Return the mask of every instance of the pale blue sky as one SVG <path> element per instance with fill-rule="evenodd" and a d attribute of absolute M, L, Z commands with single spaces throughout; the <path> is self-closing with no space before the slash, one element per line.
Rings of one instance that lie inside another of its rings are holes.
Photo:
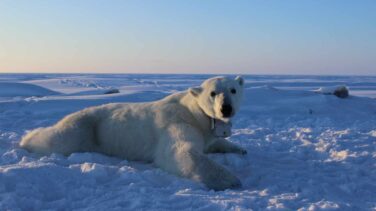
<path fill-rule="evenodd" d="M 180 0 L 134 0 L 130 1 L 110 0 L 0 0 L 0 72 L 98 72 L 137 73 L 228 73 L 271 74 L 376 74 L 376 0 L 294 0 L 245 1 L 241 0 Z"/>

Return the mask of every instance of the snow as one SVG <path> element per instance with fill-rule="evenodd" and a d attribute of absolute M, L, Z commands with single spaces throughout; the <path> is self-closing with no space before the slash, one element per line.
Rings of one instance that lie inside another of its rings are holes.
<path fill-rule="evenodd" d="M 59 94 L 59 93 L 36 85 L 23 83 L 7 82 L 0 82 L 0 96 L 3 97 L 11 97 L 24 96 L 22 97 L 29 96 L 40 96 L 55 95 Z"/>
<path fill-rule="evenodd" d="M 227 167 L 241 179 L 243 187 L 239 189 L 215 192 L 198 183 L 171 175 L 149 164 L 128 161 L 95 153 L 75 153 L 67 157 L 57 154 L 41 157 L 17 147 L 19 140 L 28 130 L 53 124 L 65 115 L 89 106 L 113 102 L 137 102 L 157 100 L 171 93 L 198 85 L 210 75 L 131 75 L 111 74 L 105 75 L 85 74 L 0 74 L 0 210 L 146 210 L 265 210 L 369 210 L 376 209 L 376 85 L 376 77 L 296 76 L 246 76 L 245 98 L 241 110 L 233 121 L 233 135 L 228 139 L 248 150 L 248 155 L 226 154 L 209 154 L 210 158 Z M 350 90 L 350 98 L 341 99 L 331 95 L 323 95 L 310 91 L 323 87 L 333 87 L 345 84 Z M 103 94 L 116 88 L 120 93 Z"/>

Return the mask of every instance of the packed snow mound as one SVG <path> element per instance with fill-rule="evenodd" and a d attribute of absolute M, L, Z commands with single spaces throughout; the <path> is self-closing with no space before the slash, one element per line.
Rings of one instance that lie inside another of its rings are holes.
<path fill-rule="evenodd" d="M 92 90 L 79 92 L 70 94 L 70 95 L 74 96 L 75 95 L 95 95 L 112 94 L 116 94 L 120 92 L 119 89 L 115 88 L 97 88 Z"/>
<path fill-rule="evenodd" d="M 59 93 L 37 85 L 25 83 L 11 82 L 0 82 L 0 97 L 28 97 L 35 96 L 39 97 L 44 96 L 55 95 L 59 94 Z"/>
<path fill-rule="evenodd" d="M 324 95 L 313 92 L 314 88 L 341 85 L 345 80 L 352 90 L 366 89 L 374 94 L 376 83 L 376 77 L 358 78 L 329 77 L 267 76 L 246 76 L 244 99 L 240 111 L 233 121 L 232 136 L 228 139 L 247 150 L 248 155 L 226 154 L 209 154 L 212 159 L 234 172 L 242 180 L 243 187 L 240 189 L 215 192 L 198 183 L 171 175 L 149 164 L 128 161 L 95 153 L 75 153 L 67 157 L 57 154 L 42 157 L 19 148 L 18 143 L 27 130 L 52 125 L 67 114 L 91 106 L 114 102 L 137 102 L 157 100 L 171 93 L 199 85 L 205 79 L 212 76 L 197 75 L 69 75 L 69 80 L 76 80 L 84 84 L 92 82 L 102 87 L 119 87 L 121 93 L 105 95 L 81 94 L 62 95 L 48 96 L 41 98 L 24 98 L 0 103 L 0 210 L 262 210 L 376 210 L 376 151 L 376 99 L 352 95 L 344 100 L 332 95 Z M 65 76 L 57 75 L 39 75 L 50 90 L 56 85 L 62 90 L 78 84 L 76 82 L 58 83 Z M 22 79 L 26 77 L 30 84 L 33 76 L 16 76 Z"/>
<path fill-rule="evenodd" d="M 325 87 L 321 87 L 317 90 L 314 91 L 317 93 L 318 93 L 330 95 L 334 95 L 340 98 L 347 98 L 349 95 L 349 88 L 343 85 L 341 86 Z"/>

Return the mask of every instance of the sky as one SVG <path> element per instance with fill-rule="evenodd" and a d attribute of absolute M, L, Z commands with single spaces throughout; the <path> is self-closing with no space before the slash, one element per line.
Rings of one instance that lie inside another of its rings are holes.
<path fill-rule="evenodd" d="M 376 75 L 376 0 L 234 0 L 95 0 L 0 0 L 0 73 L 32 72 L 47 73 L 219 73 L 262 74 L 345 75 Z"/>

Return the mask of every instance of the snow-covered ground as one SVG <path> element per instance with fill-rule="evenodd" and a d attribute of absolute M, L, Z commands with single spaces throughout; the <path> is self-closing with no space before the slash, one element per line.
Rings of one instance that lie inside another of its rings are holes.
<path fill-rule="evenodd" d="M 248 155 L 226 154 L 213 154 L 208 156 L 235 172 L 244 185 L 241 189 L 216 192 L 208 189 L 201 184 L 171 175 L 149 164 L 128 161 L 95 153 L 76 153 L 67 157 L 57 154 L 41 157 L 19 148 L 18 143 L 27 130 L 53 124 L 65 115 L 89 106 L 113 102 L 137 102 L 157 100 L 169 94 L 201 83 L 208 75 L 89 75 L 17 74 L 0 74 L 0 210 L 146 210 L 262 210 L 266 209 L 299 210 L 376 210 L 376 77 L 296 76 L 246 76 L 246 88 L 243 106 L 233 122 L 233 136 L 229 139 L 247 149 Z M 350 90 L 350 98 L 342 99 L 329 95 L 322 95 L 312 91 L 324 86 L 346 85 Z M 103 94 L 117 88 L 119 93 Z"/>

